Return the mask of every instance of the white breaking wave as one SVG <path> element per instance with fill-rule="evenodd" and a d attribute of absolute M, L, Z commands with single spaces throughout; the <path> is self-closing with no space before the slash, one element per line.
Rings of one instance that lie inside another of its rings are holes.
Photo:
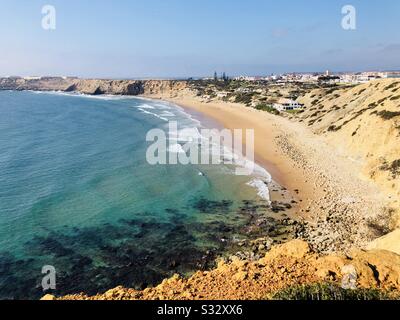
<path fill-rule="evenodd" d="M 157 114 L 140 108 L 137 109 L 146 114 L 148 114 L 154 116 L 164 121 L 168 122 L 170 120 Z"/>
<path fill-rule="evenodd" d="M 113 95 L 106 94 L 102 95 L 93 95 L 76 92 L 55 91 L 34 91 L 29 90 L 27 91 L 33 92 L 37 94 L 46 94 L 59 95 L 72 97 L 76 97 L 92 99 L 105 100 L 118 100 L 135 99 L 135 96 Z"/>
<path fill-rule="evenodd" d="M 175 113 L 174 115 L 173 113 L 168 111 L 165 111 L 161 113 L 160 116 L 167 117 L 175 117 Z"/>
<path fill-rule="evenodd" d="M 258 178 L 255 178 L 248 183 L 246 184 L 257 189 L 258 191 L 258 196 L 267 201 L 268 201 L 269 205 L 271 205 L 270 193 L 268 185 L 266 182 Z"/>
<path fill-rule="evenodd" d="M 134 108 L 141 109 L 155 109 L 155 107 L 147 104 L 142 104 L 144 105 L 134 106 Z"/>

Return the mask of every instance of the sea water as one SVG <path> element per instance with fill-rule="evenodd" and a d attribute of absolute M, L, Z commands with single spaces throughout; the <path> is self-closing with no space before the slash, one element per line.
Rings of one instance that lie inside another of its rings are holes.
<path fill-rule="evenodd" d="M 146 151 L 150 144 L 145 139 L 148 131 L 155 128 L 166 129 L 169 121 L 177 121 L 179 128 L 194 127 L 200 129 L 204 125 L 177 106 L 164 102 L 128 97 L 89 96 L 74 94 L 0 91 L 0 298 L 37 298 L 43 295 L 41 284 L 43 265 L 55 266 L 56 274 L 56 294 L 87 292 L 93 294 L 121 285 L 137 288 L 155 285 L 164 278 L 178 272 L 184 274 L 205 267 L 234 239 L 240 236 L 241 227 L 250 220 L 243 208 L 252 203 L 266 203 L 268 174 L 258 172 L 253 176 L 237 176 L 230 165 L 150 165 L 146 160 Z"/>

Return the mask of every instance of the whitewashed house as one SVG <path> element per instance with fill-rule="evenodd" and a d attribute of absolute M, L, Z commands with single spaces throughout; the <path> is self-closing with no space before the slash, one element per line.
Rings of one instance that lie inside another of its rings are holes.
<path fill-rule="evenodd" d="M 296 101 L 289 99 L 280 99 L 277 103 L 273 105 L 274 108 L 279 111 L 285 111 L 298 110 L 302 110 L 304 107 L 304 105 L 299 103 Z"/>

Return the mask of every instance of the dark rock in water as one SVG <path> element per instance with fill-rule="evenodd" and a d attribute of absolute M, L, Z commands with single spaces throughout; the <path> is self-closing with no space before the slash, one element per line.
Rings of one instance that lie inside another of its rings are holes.
<path fill-rule="evenodd" d="M 37 237 L 28 242 L 23 249 L 27 258 L 22 260 L 10 254 L 0 253 L 0 283 L 14 284 L 8 287 L 0 286 L 0 298 L 36 299 L 44 294 L 40 285 L 42 277 L 41 270 L 43 265 L 55 265 L 57 272 L 57 290 L 51 294 L 62 295 L 83 292 L 90 294 L 95 294 L 120 285 L 141 289 L 159 284 L 163 279 L 171 276 L 175 273 L 186 274 L 199 269 L 206 270 L 214 266 L 216 257 L 226 250 L 232 250 L 237 245 L 233 238 L 238 235 L 247 239 L 266 235 L 270 232 L 274 234 L 282 234 L 279 220 L 265 215 L 269 207 L 262 201 L 243 201 L 240 208 L 233 208 L 233 202 L 225 200 L 213 201 L 201 198 L 190 202 L 190 206 L 195 208 L 200 214 L 198 219 L 189 222 L 178 209 L 166 209 L 163 213 L 165 220 L 158 220 L 151 218 L 158 215 L 144 212 L 135 214 L 134 219 L 123 219 L 113 224 L 106 223 L 93 228 L 66 228 L 61 232 L 50 232 L 47 237 Z M 216 214 L 229 214 L 229 219 L 222 219 Z M 280 203 L 278 207 L 288 208 Z"/>
<path fill-rule="evenodd" d="M 215 201 L 208 200 L 204 198 L 200 198 L 194 202 L 193 207 L 203 213 L 215 214 L 220 213 L 225 213 L 229 212 L 231 206 L 232 206 L 233 202 L 229 200 Z"/>

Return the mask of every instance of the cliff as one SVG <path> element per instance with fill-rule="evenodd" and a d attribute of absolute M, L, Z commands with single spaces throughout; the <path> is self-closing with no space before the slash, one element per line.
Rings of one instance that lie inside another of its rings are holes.
<path fill-rule="evenodd" d="M 150 94 L 165 93 L 169 92 L 173 93 L 174 91 L 181 90 L 187 87 L 186 81 L 160 80 L 118 80 L 96 79 L 79 79 L 67 78 L 49 77 L 47 78 L 26 80 L 22 78 L 0 78 L 0 89 L 5 90 L 23 90 L 46 91 L 54 91 L 75 92 L 93 95 L 107 94 L 114 95 L 131 95 Z"/>
<path fill-rule="evenodd" d="M 295 240 L 275 247 L 261 259 L 256 261 L 242 260 L 233 257 L 230 261 L 221 260 L 216 269 L 206 272 L 198 272 L 186 279 L 176 276 L 165 280 L 155 288 L 150 288 L 140 291 L 119 287 L 95 296 L 88 296 L 81 294 L 66 296 L 58 299 L 67 300 L 207 300 L 245 300 L 276 299 L 280 297 L 278 293 L 296 286 L 325 283 L 331 288 L 345 287 L 361 290 L 365 289 L 372 290 L 378 289 L 392 298 L 397 297 L 400 287 L 400 256 L 391 252 L 380 250 L 365 251 L 355 250 L 349 256 L 339 255 L 321 256 L 312 252 L 306 242 Z M 353 291 L 353 295 L 360 292 L 362 298 L 372 293 L 368 291 Z M 57 299 L 53 296 L 47 295 L 42 299 L 51 300 Z M 337 298 L 336 292 L 329 298 Z"/>

